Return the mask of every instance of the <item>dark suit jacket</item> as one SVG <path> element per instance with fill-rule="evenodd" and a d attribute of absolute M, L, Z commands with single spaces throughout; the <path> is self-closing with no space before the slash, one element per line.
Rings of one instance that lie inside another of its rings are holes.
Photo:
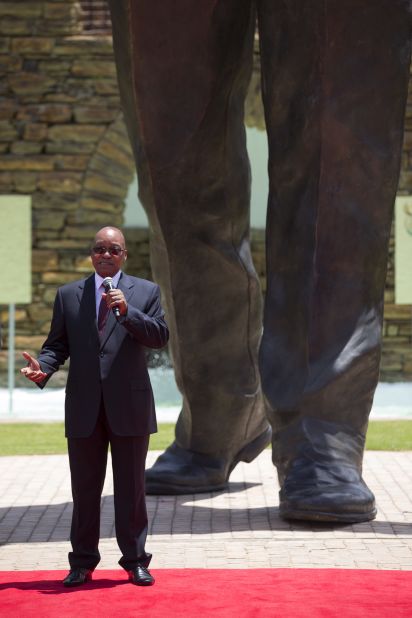
<path fill-rule="evenodd" d="M 40 367 L 51 376 L 70 355 L 70 365 L 66 390 L 65 417 L 66 436 L 72 438 L 87 437 L 92 433 L 98 416 L 102 398 L 110 427 L 115 434 L 125 436 L 141 436 L 157 431 L 153 394 L 146 364 L 144 347 L 159 348 L 165 345 L 168 339 L 168 330 L 160 303 L 159 287 L 154 283 L 122 273 L 118 286 L 124 293 L 128 306 L 127 315 L 119 320 L 110 311 L 103 336 L 100 338 L 97 329 L 94 274 L 85 279 L 70 283 L 58 289 L 55 301 L 50 331 L 39 356 Z M 38 385 L 43 388 L 50 376 Z"/>

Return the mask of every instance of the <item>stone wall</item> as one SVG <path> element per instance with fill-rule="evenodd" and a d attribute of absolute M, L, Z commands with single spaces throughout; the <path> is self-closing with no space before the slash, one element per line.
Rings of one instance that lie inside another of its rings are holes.
<path fill-rule="evenodd" d="M 28 194 L 32 195 L 33 221 L 33 299 L 32 305 L 17 307 L 16 348 L 37 352 L 48 330 L 52 306 L 57 286 L 77 278 L 90 270 L 87 250 L 96 228 L 107 224 L 122 225 L 125 196 L 134 174 L 134 166 L 122 119 L 110 36 L 84 36 L 81 32 L 81 9 L 78 1 L 44 1 L 0 2 L 0 87 L 2 98 L 0 105 L 0 193 L 5 194 Z M 7 311 L 3 310 L 1 316 L 7 345 Z M 5 355 L 4 351 L 0 360 L 0 368 L 5 369 Z"/>
<path fill-rule="evenodd" d="M 48 329 L 56 288 L 89 272 L 88 246 L 96 228 L 107 224 L 122 225 L 125 198 L 134 173 L 134 165 L 121 114 L 110 35 L 85 33 L 80 3 L 72 0 L 26 1 L 0 2 L 0 194 L 31 194 L 33 207 L 33 301 L 31 305 L 17 307 L 16 341 L 18 366 L 21 348 L 37 353 Z M 386 293 L 382 378 L 386 380 L 412 379 L 411 306 L 394 305 L 393 284 L 393 246 L 392 242 Z M 150 278 L 148 230 L 128 229 L 126 233 L 129 249 L 128 272 Z M 264 128 L 260 98 L 258 54 L 256 49 L 256 62 L 246 108 L 246 120 L 249 125 Z M 412 193 L 412 95 L 408 108 L 400 192 Z M 256 267 L 265 290 L 264 233 L 255 229 L 252 233 L 252 246 Z M 6 381 L 6 349 L 0 352 L 0 381 Z M 7 309 L 3 308 L 0 315 L 7 347 Z"/>

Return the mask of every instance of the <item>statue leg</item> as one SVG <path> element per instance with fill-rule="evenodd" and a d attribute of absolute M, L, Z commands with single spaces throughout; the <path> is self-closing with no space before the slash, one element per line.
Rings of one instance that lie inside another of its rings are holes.
<path fill-rule="evenodd" d="M 379 369 L 384 283 L 393 204 L 397 189 L 410 58 L 410 25 L 407 2 L 400 0 L 338 0 L 288 1 L 258 0 L 264 99 L 270 151 L 270 188 L 267 231 L 268 288 L 265 305 L 264 332 L 260 353 L 262 388 L 273 409 L 270 414 L 273 433 L 273 458 L 280 479 L 280 514 L 285 518 L 350 522 L 366 521 L 376 516 L 374 497 L 362 479 L 362 462 L 365 436 Z"/>
<path fill-rule="evenodd" d="M 266 417 L 261 393 L 257 359 L 261 330 L 261 295 L 249 248 L 249 200 L 250 178 L 243 121 L 243 105 L 251 70 L 253 49 L 254 14 L 250 0 L 210 0 L 199 3 L 162 0 L 161 4 L 148 0 L 118 2 L 113 0 L 111 4 L 115 53 L 122 103 L 138 171 L 140 196 L 150 219 L 152 265 L 155 278 L 160 283 L 171 335 L 171 350 L 177 383 L 183 395 L 183 408 L 176 427 L 176 440 L 147 472 L 146 483 L 148 493 L 186 493 L 224 488 L 231 471 L 239 460 L 250 461 L 270 443 L 271 429 Z"/>

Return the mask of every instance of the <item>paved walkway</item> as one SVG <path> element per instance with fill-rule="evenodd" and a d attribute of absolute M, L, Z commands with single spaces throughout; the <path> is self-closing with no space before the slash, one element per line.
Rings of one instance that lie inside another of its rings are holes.
<path fill-rule="evenodd" d="M 148 497 L 150 532 L 147 549 L 153 553 L 152 567 L 231 568 L 270 567 L 326 567 L 412 570 L 412 453 L 366 452 L 364 476 L 377 498 L 378 518 L 372 522 L 350 526 L 283 522 L 278 516 L 277 501 L 278 488 L 275 470 L 270 461 L 270 451 L 266 450 L 251 464 L 241 464 L 234 470 L 228 492 L 174 497 Z M 0 570 L 66 569 L 71 509 L 69 471 L 66 456 L 0 457 Z M 114 534 L 111 472 L 107 478 L 104 490 L 101 530 L 101 568 L 116 568 L 119 556 Z M 149 452 L 148 466 L 152 464 L 158 453 Z"/>

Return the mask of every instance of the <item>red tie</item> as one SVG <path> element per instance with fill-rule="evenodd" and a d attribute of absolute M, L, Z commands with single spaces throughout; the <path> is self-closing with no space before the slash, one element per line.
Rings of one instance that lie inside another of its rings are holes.
<path fill-rule="evenodd" d="M 101 335 L 105 327 L 109 310 L 109 309 L 106 302 L 104 298 L 102 297 L 100 302 L 98 316 L 98 327 L 99 335 Z"/>

